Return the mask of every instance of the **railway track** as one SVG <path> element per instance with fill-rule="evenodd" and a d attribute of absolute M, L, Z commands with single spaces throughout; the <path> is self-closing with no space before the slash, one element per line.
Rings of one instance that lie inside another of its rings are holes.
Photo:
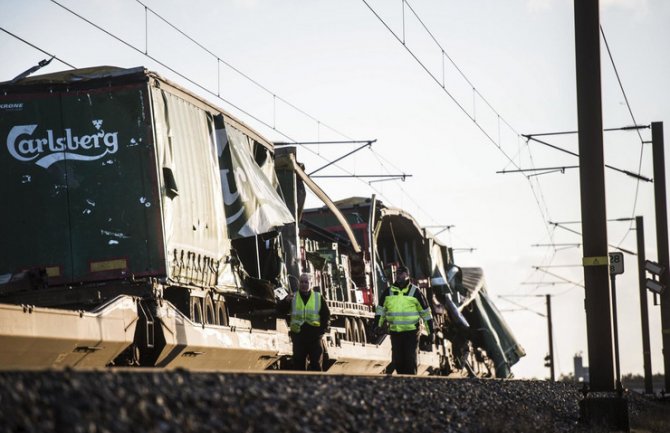
<path fill-rule="evenodd" d="M 388 432 L 533 432 L 537 431 L 574 432 L 603 431 L 580 424 L 578 406 L 581 395 L 576 384 L 541 381 L 424 378 L 404 376 L 329 375 L 310 373 L 269 372 L 249 374 L 235 373 L 194 373 L 183 370 L 163 371 L 140 369 L 116 369 L 99 371 L 0 372 L 0 424 L 2 431 L 145 432 L 237 432 L 241 431 L 284 432 L 355 431 Z M 633 421 L 655 403 L 638 396 L 630 395 Z"/>

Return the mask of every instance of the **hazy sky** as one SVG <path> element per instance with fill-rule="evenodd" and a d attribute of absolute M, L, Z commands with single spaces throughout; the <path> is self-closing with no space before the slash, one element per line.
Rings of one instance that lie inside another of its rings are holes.
<path fill-rule="evenodd" d="M 205 47 L 210 53 L 195 45 L 135 0 L 64 0 L 60 3 L 137 48 L 138 52 L 71 14 L 51 0 L 0 0 L 0 27 L 75 66 L 112 65 L 126 67 L 143 65 L 206 97 L 276 141 L 353 140 L 378 139 L 374 145 L 321 172 L 325 174 L 412 174 L 405 182 L 392 181 L 372 183 L 359 179 L 317 179 L 332 199 L 377 194 L 385 203 L 408 210 L 423 225 L 455 225 L 439 238 L 456 249 L 475 248 L 474 252 L 456 251 L 457 265 L 483 267 L 490 292 L 528 354 L 513 370 L 518 377 L 548 377 L 542 358 L 548 352 L 546 319 L 517 305 L 545 314 L 544 295 L 552 294 L 557 374 L 572 372 L 572 355 L 586 349 L 582 255 L 579 247 L 537 247 L 533 244 L 581 243 L 581 237 L 546 222 L 580 220 L 578 170 L 529 177 L 519 174 L 495 174 L 504 169 L 577 165 L 578 159 L 537 143 L 528 143 L 519 135 L 577 129 L 574 47 L 573 1 L 561 0 L 412 1 L 404 6 L 401 0 L 370 0 L 366 2 L 423 64 L 423 68 L 362 0 L 319 1 L 235 0 L 147 0 L 142 3 Z M 670 2 L 663 0 L 601 0 L 601 23 L 638 125 L 670 120 L 670 50 Z M 608 219 L 644 215 L 648 259 L 656 259 L 652 186 L 608 169 L 606 177 Z M 618 278 L 622 371 L 641 373 L 642 364 L 636 258 L 626 254 L 626 273 Z M 605 134 L 605 163 L 652 178 L 651 146 L 631 131 Z M 633 124 L 604 45 L 601 49 L 604 127 L 619 127 Z M 10 79 L 48 56 L 0 31 L 0 80 Z M 299 149 L 299 157 L 310 171 L 355 148 L 351 145 L 323 145 Z M 636 251 L 636 237 L 627 222 L 608 223 L 609 243 Z M 659 308 L 650 299 L 653 372 L 662 372 Z M 552 144 L 577 152 L 577 136 L 547 137 Z M 208 93 L 146 56 L 144 52 L 207 89 Z M 43 72 L 59 71 L 68 67 L 54 60 Z M 563 279 L 577 284 L 536 285 Z M 508 302 L 498 296 L 523 295 Z M 650 130 L 641 131 L 642 139 L 650 140 Z M 559 277 L 532 268 L 552 265 L 544 269 Z M 411 12 L 417 13 L 430 35 Z M 242 77 L 231 66 L 255 81 Z M 582 231 L 577 223 L 568 228 Z"/>

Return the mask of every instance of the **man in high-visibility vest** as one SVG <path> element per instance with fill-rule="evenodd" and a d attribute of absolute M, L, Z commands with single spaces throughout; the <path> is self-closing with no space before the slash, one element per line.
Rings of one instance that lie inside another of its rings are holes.
<path fill-rule="evenodd" d="M 424 294 L 418 287 L 410 283 L 408 269 L 401 265 L 397 270 L 397 279 L 389 289 L 384 293 L 376 310 L 374 332 L 381 328 L 388 321 L 392 347 L 392 358 L 393 366 L 398 374 L 417 374 L 417 358 L 420 328 L 420 322 L 423 321 L 430 337 L 434 337 L 431 310 Z"/>
<path fill-rule="evenodd" d="M 309 274 L 303 273 L 299 278 L 299 291 L 293 295 L 291 302 L 291 311 L 290 330 L 293 346 L 293 361 L 295 370 L 305 370 L 307 357 L 309 357 L 309 370 L 316 371 L 322 371 L 323 353 L 322 339 L 329 325 L 330 317 L 330 311 L 320 292 L 314 291 L 311 286 L 311 278 Z"/>

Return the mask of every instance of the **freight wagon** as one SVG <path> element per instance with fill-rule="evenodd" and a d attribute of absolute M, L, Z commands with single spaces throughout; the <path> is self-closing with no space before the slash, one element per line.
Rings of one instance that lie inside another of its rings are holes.
<path fill-rule="evenodd" d="M 380 295 L 395 278 L 396 268 L 401 265 L 408 267 L 416 285 L 424 292 L 431 306 L 437 337 L 435 347 L 423 343 L 422 348 L 438 357 L 440 374 L 467 374 L 471 376 L 507 378 L 512 376 L 511 368 L 526 352 L 517 342 L 502 316 L 488 296 L 482 268 L 461 268 L 454 263 L 452 251 L 432 236 L 407 212 L 387 206 L 373 198 L 353 197 L 336 202 L 337 209 L 343 214 L 355 237 L 364 247 L 364 261 L 369 272 L 349 285 L 360 292 L 360 298 L 374 304 Z M 319 258 L 337 257 L 350 249 L 341 222 L 333 217 L 333 213 L 324 208 L 306 209 L 301 220 L 303 243 L 318 245 L 318 257 L 307 255 L 307 260 L 312 262 L 317 275 L 321 274 L 323 285 L 335 295 L 339 290 L 328 274 L 324 275 L 317 269 L 324 269 Z M 338 266 L 332 259 L 329 270 Z"/>
<path fill-rule="evenodd" d="M 295 279 L 303 270 L 315 273 L 335 319 L 327 337 L 329 372 L 382 373 L 390 364 L 389 338 L 376 338 L 368 332 L 377 300 L 398 262 L 410 260 L 421 285 L 433 299 L 437 322 L 443 324 L 438 346 L 424 346 L 419 358 L 422 373 L 508 377 L 509 367 L 523 354 L 490 302 L 475 310 L 486 298 L 479 282 L 468 288 L 465 269 L 451 272 L 459 279 L 427 280 L 434 267 L 444 274 L 454 269 L 444 247 L 420 231 L 409 235 L 414 246 L 402 257 L 388 255 L 388 233 L 373 224 L 410 225 L 408 214 L 397 221 L 373 198 L 357 209 L 369 212 L 366 226 L 350 224 L 351 213 L 344 212 L 302 171 L 294 149 L 280 149 L 236 118 L 190 92 L 143 68 L 96 67 L 37 76 L 0 84 L 0 136 L 6 142 L 0 149 L 0 196 L 4 200 L 0 218 L 0 369 L 125 366 L 129 365 L 200 370 L 258 370 L 290 367 L 291 346 L 285 317 L 276 315 L 277 300 L 296 287 Z M 331 222 L 324 224 L 312 218 L 323 211 L 303 211 L 305 185 L 324 201 Z M 440 265 L 436 265 L 434 251 L 441 250 Z"/>

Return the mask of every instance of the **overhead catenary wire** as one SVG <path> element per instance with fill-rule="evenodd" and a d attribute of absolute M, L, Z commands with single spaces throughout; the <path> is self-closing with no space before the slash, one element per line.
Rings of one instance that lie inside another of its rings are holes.
<path fill-rule="evenodd" d="M 639 133 L 639 129 L 649 129 L 652 127 L 649 125 L 632 125 L 630 126 L 619 127 L 607 128 L 603 128 L 603 132 L 626 131 L 630 131 L 635 130 Z M 580 133 L 576 130 L 572 130 L 570 131 L 564 131 L 550 132 L 527 134 L 521 134 L 525 137 L 552 136 L 563 135 L 574 135 Z"/>
<path fill-rule="evenodd" d="M 562 228 L 562 229 L 580 236 L 582 236 L 582 233 L 572 229 L 563 226 L 559 223 L 549 221 L 549 224 Z M 635 256 L 637 255 L 635 252 L 628 250 L 616 245 L 610 244 L 607 245 L 609 246 L 616 249 L 628 254 Z"/>
<path fill-rule="evenodd" d="M 531 188 L 533 188 L 533 185 L 537 185 L 537 188 L 535 188 L 534 193 L 534 195 L 537 194 L 536 196 L 536 200 L 537 202 L 537 198 L 541 192 L 541 188 L 539 188 L 539 184 L 533 183 L 531 183 Z M 489 133 L 491 137 L 495 140 L 495 134 L 493 134 Z M 480 105 L 477 107 L 480 109 L 483 107 Z M 409 10 L 411 9 L 411 5 L 408 9 Z M 276 126 L 274 129 L 275 130 L 277 130 Z M 413 197 L 411 194 L 409 197 Z M 477 93 L 479 94 L 478 90 Z M 374 152 L 373 152 L 373 153 L 377 154 Z M 408 5 L 409 7 L 409 4 Z M 411 36 L 410 37 L 411 39 Z M 498 140 L 499 142 L 499 139 Z M 425 202 L 424 203 L 425 205 Z"/>
<path fill-rule="evenodd" d="M 648 178 L 637 173 L 615 167 L 608 164 L 604 164 L 604 167 L 608 168 L 615 171 L 625 174 L 638 180 L 638 181 L 643 180 L 647 182 L 652 182 L 652 179 Z M 547 142 L 543 140 L 538 139 L 531 136 L 523 135 L 529 140 L 531 140 L 568 154 L 579 157 L 579 154 L 562 148 Z"/>
<path fill-rule="evenodd" d="M 437 221 L 414 199 L 412 195 L 408 194 L 404 188 L 400 184 L 397 188 L 401 191 L 416 208 L 433 223 L 437 223 Z M 383 161 L 387 162 L 391 166 L 398 171 L 403 172 L 403 170 L 399 168 L 385 158 L 371 147 L 369 149 L 380 165 L 386 172 L 390 174 L 392 172 L 384 165 Z"/>
<path fill-rule="evenodd" d="M 61 4 L 55 0 L 49 0 L 81 20 L 82 20 L 133 50 L 153 61 L 205 92 L 217 98 L 245 115 L 276 132 L 285 138 L 292 142 L 298 143 L 297 141 L 281 130 L 256 116 L 216 93 L 168 65 L 164 62 L 147 53 L 145 53 L 140 49 L 74 11 Z M 360 178 L 356 178 L 381 197 L 385 198 L 390 202 L 381 191 Z M 329 160 L 306 146 L 301 146 L 306 150 L 322 160 L 328 162 Z M 355 174 L 336 164 L 333 165 L 349 175 Z M 346 138 L 349 139 L 346 135 L 342 135 Z"/>
<path fill-rule="evenodd" d="M 600 25 L 600 31 L 611 63 L 625 102 L 634 125 L 638 125 L 634 115 L 620 76 L 602 25 Z M 638 175 L 641 171 L 644 151 L 644 145 L 645 143 L 638 128 L 636 131 L 640 140 L 640 156 L 638 166 Z M 636 185 L 635 194 L 633 202 L 633 208 L 631 214 L 632 219 L 636 215 L 637 203 L 639 195 L 639 179 Z M 631 221 L 628 229 L 618 244 L 622 244 L 633 229 L 634 222 Z"/>
<path fill-rule="evenodd" d="M 537 282 L 523 282 L 519 284 L 526 285 L 544 285 L 542 286 L 550 285 L 550 286 L 566 284 L 572 284 L 571 282 L 563 281 L 541 281 Z"/>
<path fill-rule="evenodd" d="M 214 96 L 255 120 L 269 127 L 268 124 L 237 106 L 231 102 L 215 94 L 208 89 L 177 71 L 160 61 L 145 53 L 115 35 L 112 34 L 104 29 L 65 7 L 52 0 L 56 4 L 91 25 L 97 28 L 127 46 L 139 52 L 158 64 L 164 67 L 188 81 L 202 90 Z M 71 68 L 76 69 L 76 67 L 70 63 L 63 60 L 59 57 L 46 51 L 34 44 L 29 42 L 25 39 L 1 27 L 4 32 L 31 47 L 58 60 Z M 380 197 L 385 198 L 384 194 L 376 188 L 361 179 L 357 179 L 361 182 L 364 183 L 371 189 L 377 193 Z M 286 138 L 291 140 L 293 139 L 277 128 L 271 128 Z M 306 147 L 307 150 L 316 155 L 325 161 L 329 161 L 324 157 L 319 155 Z M 339 168 L 346 173 L 353 174 L 342 168 L 336 165 Z"/>
<path fill-rule="evenodd" d="M 185 75 L 171 66 L 150 54 L 148 48 L 148 11 L 154 14 L 175 30 L 211 54 L 205 47 L 141 2 L 137 2 L 145 8 L 145 45 L 143 50 L 123 39 L 55 0 L 51 0 L 51 2 L 129 48 L 141 54 L 205 92 L 217 98 L 255 121 L 276 132 L 290 141 L 300 145 L 297 141 L 275 125 L 271 125 L 267 122 L 208 88 Z M 393 203 L 382 191 L 353 173 L 337 164 L 333 165 L 343 172 L 363 183 L 388 203 Z M 222 62 L 269 93 L 276 99 L 277 95 L 227 62 Z M 307 117 L 317 122 L 320 128 L 322 122 L 286 100 L 280 99 L 285 103 Z M 416 203 L 404 189 L 400 188 L 403 194 L 416 204 L 418 209 L 431 220 L 436 220 Z M 301 145 L 307 151 L 324 161 L 329 162 L 327 158 L 305 146 Z M 323 125 L 352 142 L 350 137 L 325 124 Z M 29 45 L 45 53 L 47 52 L 24 40 Z M 72 64 L 64 62 L 68 67 L 75 68 Z M 404 174 L 402 180 L 412 176 Z M 217 61 L 222 60 L 217 57 Z"/>
<path fill-rule="evenodd" d="M 640 141 L 640 155 L 638 163 L 637 174 L 626 170 L 616 169 L 605 164 L 607 168 L 614 169 L 635 178 L 637 180 L 635 188 L 635 192 L 633 200 L 632 211 L 633 217 L 636 213 L 637 203 L 639 196 L 639 182 L 643 180 L 650 183 L 652 180 L 641 175 L 645 141 L 642 136 L 640 130 L 650 128 L 650 125 L 638 125 L 632 110 L 628 97 L 626 93 L 608 41 L 602 26 L 600 24 L 600 32 L 611 64 L 629 114 L 634 124 L 630 126 L 617 128 L 607 128 L 603 129 L 604 132 L 626 130 L 634 130 L 637 134 Z M 528 134 L 522 135 L 528 140 L 533 140 L 562 151 L 570 153 L 576 156 L 576 154 L 565 150 L 541 140 L 536 139 L 537 136 L 558 135 L 566 135 L 575 133 L 578 131 L 565 131 L 563 132 L 558 132 L 534 134 Z M 621 246 L 633 229 L 633 223 L 632 218 L 628 228 L 617 245 Z"/>
<path fill-rule="evenodd" d="M 600 25 L 600 32 L 603 38 L 603 40 L 616 77 L 627 107 L 629 113 L 633 122 L 634 126 L 638 126 L 637 122 L 634 115 L 627 95 L 623 86 L 623 84 L 612 54 L 611 50 L 603 29 L 602 25 Z M 639 130 L 640 129 L 635 129 L 637 133 L 641 143 L 645 142 L 644 141 Z"/>
<path fill-rule="evenodd" d="M 499 142 L 496 142 L 477 121 L 475 117 L 469 113 L 464 107 L 446 88 L 443 81 L 442 84 L 405 43 L 405 37 L 401 40 L 389 26 L 365 0 L 362 0 L 365 4 L 377 18 L 387 29 L 403 46 L 415 60 L 424 70 L 442 89 L 447 95 L 457 106 L 499 150 L 505 156 L 509 162 L 518 168 L 520 168 L 516 163 L 502 148 Z M 458 66 L 443 48 L 408 2 L 403 0 L 403 3 L 407 3 L 408 7 L 417 18 L 421 24 L 441 50 L 442 54 L 446 56 L 466 81 L 473 88 L 473 99 L 474 97 L 474 92 L 482 98 L 489 108 L 495 112 L 499 122 L 501 121 L 519 137 L 520 135 L 492 106 L 479 92 Z M 544 220 L 549 214 L 544 195 L 538 183 L 538 192 L 535 188 L 531 179 L 527 178 L 534 198 L 540 212 L 540 217 Z M 551 237 L 551 229 L 545 224 L 545 228 Z M 412 201 L 412 197 L 408 195 Z M 413 202 L 418 206 L 417 202 Z"/>
<path fill-rule="evenodd" d="M 406 39 L 404 35 L 400 37 L 366 0 L 361 0 L 381 23 L 406 50 L 419 65 L 454 103 L 475 125 L 484 135 L 504 156 L 511 164 L 520 169 L 520 168 L 511 156 L 502 148 L 501 143 L 496 141 L 484 128 L 476 119 L 476 114 L 473 106 L 473 114 L 469 113 L 467 109 L 458 100 L 430 70 L 406 43 Z M 451 58 L 447 56 L 450 61 L 473 90 L 473 99 L 475 94 L 479 96 L 497 117 L 499 122 L 503 122 L 518 138 L 520 135 L 493 107 L 486 98 L 485 99 L 472 83 Z M 408 8 L 421 24 L 424 29 L 430 36 L 442 53 L 446 54 L 446 50 L 441 45 L 416 12 L 407 0 L 403 0 L 403 5 L 407 4 Z M 531 191 L 534 196 L 543 219 L 548 216 L 546 202 L 543 207 L 540 202 L 545 200 L 542 193 L 538 193 L 532 185 L 531 179 L 527 178 L 531 187 Z M 552 233 L 545 220 L 543 220 L 547 233 Z M 404 19 L 404 5 L 403 7 L 403 21 Z"/>
<path fill-rule="evenodd" d="M 223 64 L 262 90 L 270 95 L 275 99 L 280 101 L 295 110 L 301 114 L 318 123 L 319 126 L 323 126 L 335 133 L 349 140 L 353 140 L 352 138 L 325 123 L 277 94 L 262 84 L 227 61 L 223 59 L 218 55 L 168 20 L 151 8 L 147 6 L 140 0 L 134 0 L 159 19 L 200 48 L 213 57 L 219 62 Z"/>
<path fill-rule="evenodd" d="M 63 61 L 56 56 L 49 53 L 15 34 L 8 31 L 1 27 L 0 29 L 4 31 L 11 36 L 15 37 L 15 38 L 37 50 L 50 56 L 57 59 L 71 68 L 76 69 L 76 67 L 68 63 Z M 360 178 L 366 176 L 358 176 L 338 166 L 341 170 L 350 174 L 346 177 L 356 178 L 360 181 L 367 184 L 373 190 L 381 197 L 387 200 L 384 194 L 376 188 L 369 184 L 371 183 L 360 179 Z M 412 175 L 403 174 L 401 177 L 403 180 L 407 177 L 412 177 Z M 228 104 L 228 101 L 218 96 L 217 97 Z M 327 159 L 319 155 L 318 156 L 324 160 L 328 161 Z M 290 139 L 291 138 L 282 133 L 285 137 Z M 280 134 L 282 132 L 275 128 Z M 313 153 L 315 153 L 309 149 L 306 149 Z M 372 177 L 380 177 L 376 175 Z M 193 83 L 196 85 L 198 83 Z M 232 103 L 231 105 L 235 107 Z M 146 56 L 150 58 L 150 56 Z"/>
<path fill-rule="evenodd" d="M 350 175 L 308 175 L 312 178 L 380 178 L 388 180 L 397 180 L 401 179 L 403 180 L 408 177 L 412 177 L 412 175 L 402 174 L 354 174 Z"/>
<path fill-rule="evenodd" d="M 524 305 L 511 300 L 510 297 L 515 296 L 520 296 L 518 295 L 498 295 L 498 298 L 516 306 L 520 308 L 519 309 L 531 312 L 541 317 L 546 317 L 546 314 L 538 312 L 527 306 Z M 545 296 L 543 295 L 527 295 L 532 297 L 539 296 Z M 540 304 L 537 302 L 531 305 L 532 306 Z M 526 297 L 523 294 L 522 296 Z"/>
<path fill-rule="evenodd" d="M 205 52 L 217 60 L 217 67 L 218 69 L 220 62 L 273 97 L 273 103 L 278 100 L 302 114 L 311 120 L 316 122 L 320 131 L 321 125 L 341 136 L 353 141 L 349 136 L 326 124 L 289 101 L 281 97 L 277 96 L 277 94 L 230 63 L 224 60 L 210 49 L 185 32 L 180 28 L 140 0 L 134 0 L 145 9 L 145 20 L 145 55 L 149 58 L 167 68 L 167 66 L 148 54 L 149 39 L 148 26 L 148 13 L 152 14 L 165 23 L 171 28 L 203 50 Z M 235 105 L 220 96 L 219 92 L 215 93 L 189 80 L 193 84 L 222 100 L 236 109 L 267 127 L 279 133 L 290 140 L 295 141 L 286 135 L 286 134 L 276 127 L 274 117 L 272 126 L 268 123 Z M 427 216 L 434 221 L 434 218 L 419 205 L 405 189 L 400 187 L 401 192 L 411 201 Z M 473 89 L 490 109 L 495 111 L 493 107 L 473 85 Z M 516 134 L 518 134 L 505 119 L 496 112 L 499 121 L 506 125 Z M 368 183 L 365 184 L 379 195 L 384 197 L 383 193 Z M 321 156 L 318 150 L 315 152 L 309 149 L 306 150 L 325 161 L 328 160 Z M 350 171 L 346 170 L 336 164 L 336 167 L 348 174 L 352 174 Z M 419 18 L 413 8 L 408 4 L 409 9 Z M 495 145 L 495 141 L 482 129 L 482 130 Z M 67 10 L 68 9 L 61 5 L 55 0 L 50 0 Z M 450 61 L 457 69 L 458 67 L 447 54 Z M 171 71 L 188 80 L 185 76 L 179 74 L 173 70 Z M 111 33 L 106 31 L 98 26 L 96 26 L 110 35 L 114 37 Z M 81 18 L 93 25 L 95 25 L 82 17 Z M 501 152 L 505 153 L 498 143 Z M 459 68 L 459 73 L 465 76 Z M 139 52 L 142 50 L 134 48 Z M 217 80 L 220 78 L 217 73 Z"/>
<path fill-rule="evenodd" d="M 636 184 L 632 208 L 632 214 L 636 215 L 637 204 L 639 193 L 640 181 L 643 180 L 649 182 L 652 180 L 641 175 L 641 172 L 645 142 L 641 134 L 640 129 L 649 129 L 649 125 L 639 125 L 634 116 L 628 97 L 626 93 L 608 41 L 603 28 L 601 24 L 600 30 L 606 50 L 620 89 L 622 93 L 629 114 L 633 123 L 631 126 L 615 128 L 605 128 L 603 132 L 626 130 L 635 130 L 640 141 L 640 156 L 636 174 L 627 170 L 614 169 L 637 179 Z M 523 136 L 528 140 L 533 140 L 562 151 L 576 155 L 573 153 L 560 148 L 538 139 L 535 137 L 550 135 L 564 135 L 577 133 L 575 131 L 566 131 L 561 132 L 534 134 L 527 134 Z M 633 229 L 633 219 L 632 217 L 628 229 L 618 243 L 616 248 L 620 247 Z M 614 167 L 607 167 L 612 169 Z"/>
<path fill-rule="evenodd" d="M 261 119 L 228 100 L 215 93 L 209 89 L 153 56 L 144 52 L 132 44 L 126 41 L 74 11 L 55 0 L 49 0 L 53 3 L 92 26 L 103 32 L 109 36 L 125 45 L 129 48 L 145 56 L 200 89 L 219 99 L 249 117 L 269 128 L 272 129 L 289 140 L 294 141 L 294 139 Z"/>
<path fill-rule="evenodd" d="M 369 4 L 366 0 L 362 0 L 363 2 L 377 18 L 387 29 L 402 45 L 427 74 L 438 84 L 447 95 L 456 105 L 478 128 L 486 136 L 489 141 L 497 147 L 506 158 L 516 166 L 516 164 L 513 160 L 490 135 L 476 120 L 475 116 L 469 113 L 462 103 L 459 102 L 455 96 L 444 87 L 440 81 L 407 45 L 390 27 L 386 22 Z M 404 3 L 408 4 L 414 15 L 420 20 L 420 18 L 414 11 L 409 4 L 407 0 L 403 0 Z M 486 103 L 495 113 L 499 115 L 490 105 L 486 99 L 482 98 Z M 444 49 L 438 43 L 438 47 L 445 53 Z M 477 90 L 476 89 L 473 85 L 473 90 Z M 470 83 L 469 80 L 465 79 Z M 512 130 L 518 135 L 513 129 Z M 428 28 L 424 25 L 426 29 Z"/>
<path fill-rule="evenodd" d="M 534 269 L 547 274 L 551 276 L 559 279 L 571 284 L 584 288 L 584 286 L 582 283 L 578 283 L 570 280 L 566 278 L 549 271 L 548 271 L 542 267 L 534 266 Z"/>
<path fill-rule="evenodd" d="M 220 95 L 214 95 L 231 106 L 249 116 L 255 120 L 274 130 L 290 139 L 290 138 L 275 126 L 270 126 L 269 124 L 247 112 L 234 104 L 232 102 L 220 97 Z M 147 55 L 147 57 L 166 68 L 186 79 L 193 84 L 213 95 L 214 93 L 188 78 L 157 59 L 150 55 Z M 82 17 L 79 17 L 103 31 L 121 42 L 126 43 L 124 41 Z M 148 45 L 144 47 L 144 53 L 145 55 L 149 52 Z M 422 212 L 428 215 L 428 213 L 415 202 Z M 143 51 L 137 49 L 138 53 Z M 74 68 L 75 67 L 69 64 L 67 65 Z M 55 3 L 62 7 L 63 6 L 55 2 Z M 402 190 L 405 194 L 406 191 Z M 410 195 L 407 196 L 411 199 Z M 376 153 L 376 155 L 381 156 Z"/>
<path fill-rule="evenodd" d="M 403 3 L 407 5 L 422 26 L 444 55 L 445 55 L 461 76 L 470 86 L 474 92 L 478 95 L 495 114 L 500 122 L 501 121 L 507 126 L 518 136 L 519 134 L 500 114 L 484 96 L 479 91 L 448 54 L 437 40 L 433 34 L 429 29 L 410 4 L 408 0 L 403 0 Z"/>
<path fill-rule="evenodd" d="M 1 30 L 11 36 L 37 50 L 55 59 L 69 67 L 76 70 L 76 67 L 70 63 L 65 61 L 57 56 L 46 51 L 33 44 L 13 33 L 9 31 L 4 28 L 0 27 L 0 31 Z"/>
<path fill-rule="evenodd" d="M 406 5 L 414 15 L 433 41 L 440 49 L 444 57 L 446 52 L 407 0 L 402 0 L 403 6 L 403 34 L 401 40 L 390 27 L 368 3 L 367 1 L 363 0 L 366 5 L 382 23 L 406 49 L 427 73 L 440 85 L 439 81 L 413 52 L 406 44 L 405 23 L 404 11 Z M 635 129 L 643 145 L 644 144 L 626 94 L 624 89 L 610 49 L 601 25 L 601 32 L 620 87 L 626 101 L 627 106 L 635 127 L 629 129 Z M 468 117 L 480 128 L 486 137 L 496 145 L 510 161 L 513 164 L 518 167 L 514 161 L 501 149 L 499 143 L 495 143 L 490 134 L 483 130 L 476 120 L 476 115 L 471 115 L 467 111 L 444 86 L 444 70 L 441 86 L 445 92 Z M 633 214 L 635 212 L 639 190 L 639 180 L 652 181 L 649 179 L 641 176 L 642 152 L 641 154 L 637 174 L 626 170 L 622 170 L 609 166 L 608 168 L 616 170 L 633 177 L 637 179 L 635 198 L 633 202 Z M 544 200 L 544 209 L 537 198 L 537 194 L 530 179 L 531 176 L 527 176 L 539 207 L 542 213 L 550 214 L 540 187 L 539 192 Z M 448 58 L 456 68 L 461 75 L 472 88 L 474 93 L 477 89 L 447 54 Z M 497 112 L 485 98 L 477 91 L 477 93 L 488 105 L 491 110 L 499 116 Z M 618 248 L 624 241 L 630 230 L 629 230 L 619 243 Z M 529 153 L 532 157 L 530 150 Z"/>

